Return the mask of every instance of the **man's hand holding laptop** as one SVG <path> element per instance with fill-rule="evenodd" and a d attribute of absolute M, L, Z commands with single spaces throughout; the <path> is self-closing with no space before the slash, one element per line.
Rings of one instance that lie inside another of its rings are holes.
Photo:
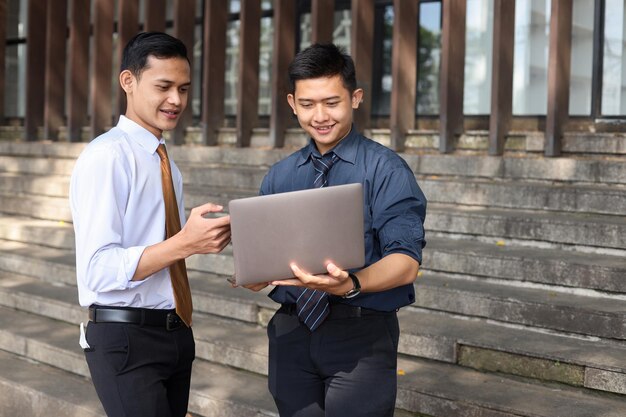
<path fill-rule="evenodd" d="M 347 271 L 342 270 L 331 262 L 326 265 L 328 274 L 313 275 L 301 270 L 294 262 L 290 266 L 294 274 L 295 278 L 274 281 L 247 285 L 241 285 L 245 288 L 257 292 L 263 289 L 269 285 L 282 286 L 290 286 L 305 287 L 322 291 L 336 295 L 343 295 L 352 288 L 353 284 Z M 231 285 L 237 287 L 236 283 Z"/>

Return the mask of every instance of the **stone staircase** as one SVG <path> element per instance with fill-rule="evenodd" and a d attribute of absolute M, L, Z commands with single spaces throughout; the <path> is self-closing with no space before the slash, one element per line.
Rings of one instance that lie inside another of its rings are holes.
<path fill-rule="evenodd" d="M 626 417 L 626 156 L 581 154 L 549 160 L 526 152 L 495 157 L 459 152 L 451 155 L 404 153 L 429 201 L 426 226 L 428 244 L 424 253 L 424 264 L 416 283 L 417 303 L 400 311 L 401 334 L 398 374 L 399 387 L 396 416 L 469 417 Z M 0 416 L 103 416 L 78 341 L 78 323 L 86 320 L 86 312 L 77 304 L 71 219 L 67 199 L 69 175 L 83 144 L 0 143 Z M 194 323 L 197 353 L 189 409 L 194 416 L 277 416 L 276 409 L 267 390 L 267 341 L 264 327 L 277 306 L 264 295 L 230 287 L 224 279 L 233 272 L 229 247 L 220 255 L 193 256 L 188 262 L 196 312 Z M 187 146 L 169 150 L 185 177 L 187 208 L 211 201 L 225 204 L 232 198 L 254 195 L 268 167 L 291 151 Z"/>

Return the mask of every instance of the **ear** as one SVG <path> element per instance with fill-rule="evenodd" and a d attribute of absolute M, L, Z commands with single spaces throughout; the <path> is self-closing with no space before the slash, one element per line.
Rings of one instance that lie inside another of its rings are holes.
<path fill-rule="evenodd" d="M 136 80 L 134 76 L 129 70 L 125 70 L 120 73 L 119 78 L 120 85 L 125 92 L 127 94 L 131 92 L 134 84 Z"/>
<path fill-rule="evenodd" d="M 364 93 L 363 89 L 359 88 L 352 93 L 352 100 L 351 104 L 353 109 L 358 109 L 359 106 L 363 99 L 363 95 Z"/>
<path fill-rule="evenodd" d="M 294 114 L 297 115 L 295 103 L 295 99 L 292 93 L 287 95 L 287 100 L 289 104 L 292 109 Z"/>

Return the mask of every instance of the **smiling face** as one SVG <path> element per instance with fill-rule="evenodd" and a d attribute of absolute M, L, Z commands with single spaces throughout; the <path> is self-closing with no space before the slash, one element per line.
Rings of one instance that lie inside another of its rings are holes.
<path fill-rule="evenodd" d="M 158 138 L 162 137 L 162 132 L 175 128 L 180 116 L 187 104 L 190 85 L 190 67 L 187 60 L 180 57 L 160 59 L 150 55 L 142 72 L 137 77 L 128 70 L 120 72 L 120 83 L 127 96 L 127 102 L 126 117 L 142 126 Z"/>
<path fill-rule="evenodd" d="M 335 76 L 296 80 L 294 93 L 288 95 L 288 101 L 298 119 L 300 125 L 312 138 L 321 154 L 325 153 L 336 146 L 350 132 L 353 119 L 353 109 L 357 109 L 364 93 L 361 89 L 357 89 L 352 93 L 344 86 L 340 74 Z"/>

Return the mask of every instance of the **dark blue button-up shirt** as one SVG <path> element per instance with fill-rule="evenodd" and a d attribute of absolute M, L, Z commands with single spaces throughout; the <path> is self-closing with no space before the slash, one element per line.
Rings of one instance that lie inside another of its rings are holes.
<path fill-rule="evenodd" d="M 387 255 L 394 253 L 403 253 L 422 263 L 422 249 L 425 245 L 423 224 L 425 219 L 426 199 L 418 185 L 411 170 L 403 159 L 391 150 L 359 134 L 354 128 L 333 150 L 339 158 L 328 173 L 328 186 L 356 183 L 363 184 L 364 202 L 365 266 L 371 265 Z M 321 156 L 312 140 L 308 145 L 272 166 L 262 183 L 260 193 L 266 195 L 312 188 L 315 174 L 311 159 L 313 155 Z M 339 302 L 382 311 L 391 311 L 414 302 L 415 298 L 414 286 L 410 284 L 381 292 L 373 293 L 363 293 L 351 299 L 332 296 L 331 302 Z M 295 294 L 293 288 L 278 286 L 270 294 L 270 298 L 279 303 L 295 303 Z"/>

